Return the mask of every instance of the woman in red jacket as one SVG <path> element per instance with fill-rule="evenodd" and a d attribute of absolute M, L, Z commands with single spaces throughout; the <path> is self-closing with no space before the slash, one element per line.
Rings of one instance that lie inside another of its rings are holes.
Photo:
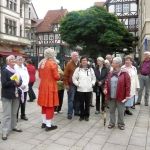
<path fill-rule="evenodd" d="M 121 70 L 122 60 L 120 57 L 115 57 L 113 60 L 112 64 L 113 70 L 114 71 L 110 72 L 106 81 L 105 84 L 104 92 L 106 96 L 106 99 L 109 100 L 109 104 L 110 118 L 110 122 L 108 128 L 110 129 L 114 127 L 115 127 L 116 119 L 115 112 L 117 107 L 118 113 L 118 119 L 117 124 L 118 122 L 118 127 L 120 130 L 124 130 L 125 129 L 124 118 L 125 101 L 127 101 L 130 95 L 130 77 L 127 72 L 125 72 Z"/>
<path fill-rule="evenodd" d="M 28 92 L 29 98 L 28 102 L 33 102 L 36 98 L 36 96 L 34 92 L 32 87 L 33 87 L 35 80 L 36 69 L 31 60 L 27 60 L 26 62 L 26 66 L 29 74 L 30 79 L 29 80 L 29 91 Z"/>

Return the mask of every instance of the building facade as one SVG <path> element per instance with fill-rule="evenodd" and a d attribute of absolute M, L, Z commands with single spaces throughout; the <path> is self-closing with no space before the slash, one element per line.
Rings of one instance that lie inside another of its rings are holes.
<path fill-rule="evenodd" d="M 139 7 L 138 11 L 139 15 L 139 44 L 138 44 L 141 55 L 142 57 L 143 52 L 146 51 L 150 51 L 150 0 L 140 0 L 138 1 L 139 3 Z"/>
<path fill-rule="evenodd" d="M 31 20 L 31 10 L 30 5 L 31 7 L 31 1 L 29 0 L 0 0 L 0 55 L 1 59 L 3 57 L 11 54 L 18 55 L 24 54 L 24 50 L 25 50 L 29 48 L 31 44 L 30 38 Z"/>
<path fill-rule="evenodd" d="M 39 62 L 42 57 L 43 59 L 44 54 L 44 50 L 48 47 L 49 47 L 56 50 L 57 56 L 61 62 L 63 62 L 64 52 L 63 47 L 64 43 L 61 39 L 61 37 L 59 31 L 59 27 L 60 27 L 59 23 L 62 18 L 63 17 L 67 14 L 67 10 L 62 8 L 58 10 L 49 10 L 43 19 L 38 20 L 36 27 L 36 45 L 35 56 L 37 56 L 37 63 Z"/>
<path fill-rule="evenodd" d="M 107 7 L 108 12 L 112 13 L 117 16 L 119 20 L 123 23 L 130 33 L 132 33 L 135 38 L 135 43 L 137 42 L 138 32 L 138 0 L 107 0 L 105 3 L 106 9 Z M 136 47 L 136 43 L 135 46 L 131 49 L 133 49 L 135 53 L 135 57 L 139 57 L 138 54 L 139 53 L 137 48 Z"/>

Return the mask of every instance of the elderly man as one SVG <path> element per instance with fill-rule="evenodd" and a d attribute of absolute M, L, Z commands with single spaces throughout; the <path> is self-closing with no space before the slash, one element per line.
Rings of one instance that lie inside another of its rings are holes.
<path fill-rule="evenodd" d="M 2 125 L 2 138 L 3 140 L 7 140 L 8 133 L 12 130 L 18 132 L 22 132 L 22 130 L 18 129 L 17 126 L 17 117 L 16 119 L 17 112 L 19 105 L 19 100 L 17 92 L 17 87 L 20 86 L 22 81 L 21 80 L 19 76 L 17 75 L 15 70 L 14 69 L 15 61 L 15 57 L 12 55 L 11 55 L 6 58 L 7 66 L 2 70 L 1 74 L 2 92 L 1 96 L 3 112 Z"/>
<path fill-rule="evenodd" d="M 141 104 L 142 94 L 144 87 L 145 89 L 145 97 L 144 95 L 145 106 L 148 106 L 149 101 L 149 97 L 150 81 L 150 52 L 144 52 L 144 60 L 141 65 L 140 70 L 140 74 L 139 78 L 140 84 L 140 89 L 138 95 L 138 99 L 136 104 L 139 105 Z"/>
<path fill-rule="evenodd" d="M 73 111 L 73 107 L 74 99 L 76 91 L 76 86 L 73 84 L 72 79 L 73 74 L 75 70 L 79 65 L 79 56 L 77 52 L 72 52 L 71 55 L 71 59 L 67 64 L 64 71 L 64 83 L 66 90 L 67 88 L 68 98 L 68 117 L 66 118 L 71 119 L 72 119 Z"/>

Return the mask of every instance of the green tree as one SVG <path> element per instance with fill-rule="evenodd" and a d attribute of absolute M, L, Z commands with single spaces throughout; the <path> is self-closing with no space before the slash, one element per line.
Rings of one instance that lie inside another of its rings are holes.
<path fill-rule="evenodd" d="M 116 16 L 107 12 L 104 8 L 95 6 L 84 10 L 78 11 L 74 11 L 69 13 L 61 20 L 60 27 L 60 32 L 62 40 L 63 40 L 72 46 L 74 46 L 78 45 L 82 47 L 83 47 L 83 53 L 88 54 L 92 57 L 94 57 L 98 55 L 98 54 L 105 55 L 106 53 L 121 52 L 123 51 L 123 48 L 128 48 L 126 49 L 131 50 L 130 47 L 132 47 L 133 37 L 127 30 L 122 23 L 118 20 Z"/>

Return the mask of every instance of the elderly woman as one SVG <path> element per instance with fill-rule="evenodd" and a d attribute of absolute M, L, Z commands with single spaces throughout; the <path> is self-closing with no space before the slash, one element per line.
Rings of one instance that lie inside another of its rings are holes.
<path fill-rule="evenodd" d="M 52 123 L 52 120 L 54 116 L 54 107 L 59 105 L 58 93 L 57 84 L 57 80 L 59 80 L 60 76 L 59 78 L 58 67 L 56 62 L 55 55 L 56 55 L 54 50 L 50 48 L 49 48 L 44 51 L 44 56 L 45 58 L 41 60 L 41 61 L 39 64 L 39 75 L 40 81 L 38 99 L 38 105 L 40 105 L 42 110 L 42 114 L 43 122 L 41 128 L 45 128 L 45 131 L 50 131 L 58 128 L 57 127 L 57 126 Z"/>
<path fill-rule="evenodd" d="M 143 90 L 145 87 L 145 91 L 144 100 L 145 106 L 148 106 L 149 104 L 149 100 L 150 84 L 150 52 L 148 51 L 146 52 L 144 52 L 144 60 L 141 65 L 140 68 L 140 74 L 139 78 L 140 84 L 140 89 L 138 95 L 138 99 L 136 104 L 139 105 L 141 104 L 141 102 Z"/>
<path fill-rule="evenodd" d="M 128 73 L 121 70 L 122 60 L 120 57 L 114 57 L 112 63 L 113 71 L 109 73 L 108 77 L 105 83 L 104 94 L 105 92 L 106 98 L 108 101 L 109 99 L 109 104 L 110 118 L 110 122 L 108 126 L 109 130 L 110 129 L 115 127 L 116 119 L 115 112 L 117 107 L 118 113 L 118 119 L 117 124 L 118 122 L 118 127 L 120 130 L 124 130 L 125 129 L 124 118 L 124 104 L 125 106 L 124 102 L 129 98 L 130 94 L 130 77 Z"/>
<path fill-rule="evenodd" d="M 89 121 L 90 111 L 90 100 L 93 89 L 92 87 L 95 85 L 96 79 L 94 72 L 94 71 L 88 64 L 88 58 L 86 56 L 82 56 L 80 60 L 80 65 L 77 69 L 76 67 L 74 74 L 73 72 L 72 80 L 73 82 L 77 87 L 77 95 L 80 102 L 80 117 L 79 121 L 86 120 L 84 121 Z"/>
<path fill-rule="evenodd" d="M 102 57 L 98 57 L 97 60 L 97 65 L 95 69 L 94 70 L 96 78 L 96 80 L 95 89 L 94 87 L 96 94 L 96 109 L 95 114 L 99 114 L 100 112 L 100 96 L 101 98 L 101 110 L 103 113 L 105 106 L 105 96 L 103 92 L 104 84 L 108 73 L 108 69 L 105 67 L 104 63 L 104 59 Z"/>
<path fill-rule="evenodd" d="M 18 118 L 19 112 L 20 106 L 21 108 L 21 119 L 27 121 L 28 119 L 25 113 L 26 109 L 26 106 L 27 94 L 29 87 L 28 89 L 29 80 L 29 76 L 28 71 L 25 65 L 24 64 L 24 58 L 21 56 L 17 56 L 16 61 L 16 65 L 14 67 L 17 73 L 21 76 L 22 82 L 21 86 L 18 89 L 19 96 L 20 102 L 20 104 L 18 109 L 17 118 Z"/>
<path fill-rule="evenodd" d="M 133 59 L 132 57 L 128 55 L 128 56 L 125 57 L 125 65 L 124 65 L 120 68 L 125 71 L 129 74 L 131 81 L 130 96 L 132 98 L 128 99 L 132 102 L 131 103 L 130 102 L 131 106 L 127 106 L 126 104 L 126 107 L 125 114 L 132 115 L 132 114 L 129 109 L 129 107 L 130 107 L 134 106 L 131 104 L 134 104 L 135 94 L 136 96 L 139 88 L 139 82 L 137 72 L 136 66 L 135 68 L 132 64 L 133 60 Z"/>
<path fill-rule="evenodd" d="M 15 61 L 15 57 L 12 55 L 11 55 L 6 58 L 7 66 L 2 70 L 1 75 L 1 79 L 2 87 L 1 92 L 2 90 L 1 96 L 3 112 L 2 125 L 2 138 L 3 140 L 7 140 L 8 133 L 12 130 L 17 132 L 21 132 L 23 131 L 18 128 L 17 127 L 17 117 L 16 119 L 17 112 L 19 105 L 19 100 L 17 92 L 17 87 L 21 85 L 21 80 L 19 76 L 17 75 L 15 70 L 14 69 Z M 15 76 L 14 77 L 14 78 L 11 77 Z"/>

